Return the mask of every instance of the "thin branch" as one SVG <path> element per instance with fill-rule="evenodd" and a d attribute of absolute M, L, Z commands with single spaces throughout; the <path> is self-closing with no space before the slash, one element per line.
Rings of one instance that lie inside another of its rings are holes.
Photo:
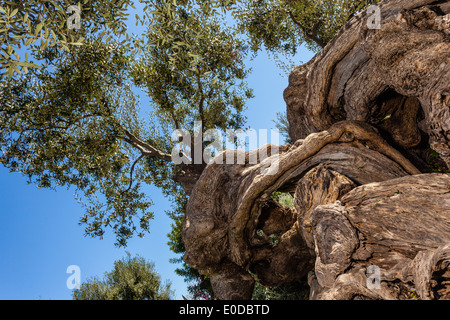
<path fill-rule="evenodd" d="M 37 123 L 32 119 L 29 116 L 25 115 L 26 120 L 27 120 L 35 127 L 27 127 L 21 130 L 24 131 L 42 131 L 55 129 L 58 130 L 68 130 L 71 126 L 76 124 L 76 123 L 88 118 L 93 117 L 100 117 L 103 115 L 99 114 L 93 113 L 92 114 L 88 114 L 75 118 L 76 119 L 67 120 L 59 118 L 57 119 L 56 123 L 61 122 L 67 123 L 64 126 L 55 124 L 50 121 Z"/>
<path fill-rule="evenodd" d="M 293 11 L 288 10 L 287 12 L 294 23 L 301 28 L 304 34 L 316 43 L 321 47 L 324 48 L 326 45 L 326 43 L 320 39 L 317 35 L 317 30 L 319 26 L 322 21 L 319 19 L 314 25 L 312 29 L 313 30 L 309 30 L 297 20 L 292 12 Z"/>
<path fill-rule="evenodd" d="M 171 161 L 172 159 L 171 155 L 163 152 L 159 150 L 147 143 L 139 139 L 130 132 L 128 130 L 124 129 L 125 134 L 128 137 L 123 140 L 128 143 L 140 151 L 143 155 L 147 156 L 156 157 L 166 161 Z"/>
<path fill-rule="evenodd" d="M 132 165 L 130 172 L 130 181 L 129 185 L 127 189 L 122 191 L 120 195 L 121 195 L 125 193 L 129 192 L 130 188 L 131 189 L 133 181 L 133 175 L 134 169 L 136 165 L 145 155 L 146 154 L 141 154 L 141 156 L 137 159 L 136 159 Z"/>
<path fill-rule="evenodd" d="M 177 130 L 181 129 L 179 122 L 176 117 L 174 112 L 175 111 L 171 109 L 170 112 L 171 117 L 174 122 L 175 126 L 175 127 Z"/>
<path fill-rule="evenodd" d="M 201 96 L 198 107 L 200 117 L 202 124 L 202 128 L 203 130 L 205 125 L 204 108 L 204 103 L 206 98 L 203 89 L 203 85 L 201 81 L 200 75 L 198 72 L 197 76 L 197 80 L 198 90 L 200 92 Z"/>

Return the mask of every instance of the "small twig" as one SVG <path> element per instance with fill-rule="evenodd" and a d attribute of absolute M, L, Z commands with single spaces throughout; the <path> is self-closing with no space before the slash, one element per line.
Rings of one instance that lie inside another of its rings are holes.
<path fill-rule="evenodd" d="M 141 156 L 137 159 L 134 162 L 131 167 L 130 174 L 130 181 L 129 185 L 127 189 L 122 191 L 120 194 L 120 195 L 124 195 L 122 194 L 129 192 L 130 188 L 131 189 L 133 182 L 133 175 L 134 169 L 136 165 L 145 155 L 146 154 L 141 154 Z"/>
<path fill-rule="evenodd" d="M 147 143 L 139 139 L 130 132 L 128 130 L 124 129 L 125 135 L 126 133 L 127 138 L 124 139 L 124 141 L 130 144 L 137 149 L 144 155 L 147 156 L 156 157 L 162 159 L 166 161 L 171 161 L 171 155 L 165 153 L 159 150 Z"/>
<path fill-rule="evenodd" d="M 292 21 L 301 28 L 304 34 L 319 45 L 320 47 L 324 48 L 327 44 L 319 38 L 316 33 L 317 29 L 322 21 L 319 19 L 313 26 L 312 30 L 309 30 L 296 19 L 291 10 L 287 11 Z"/>

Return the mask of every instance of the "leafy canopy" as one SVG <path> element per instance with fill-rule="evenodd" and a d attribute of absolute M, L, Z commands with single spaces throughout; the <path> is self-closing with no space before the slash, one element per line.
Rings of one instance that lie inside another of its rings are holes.
<path fill-rule="evenodd" d="M 139 256 L 132 257 L 128 252 L 126 257 L 114 262 L 114 267 L 112 271 L 105 273 L 102 279 L 95 277 L 81 284 L 80 289 L 73 290 L 73 300 L 170 300 L 173 294 L 170 283 L 162 284 L 160 276 L 155 270 L 154 264 Z"/>
<path fill-rule="evenodd" d="M 166 195 L 173 197 L 175 204 L 185 202 L 185 195 L 180 185 L 172 179 L 182 169 L 171 162 L 170 154 L 174 144 L 170 137 L 174 129 L 193 130 L 194 121 L 202 121 L 204 129 L 241 128 L 245 121 L 243 114 L 246 100 L 253 95 L 244 81 L 248 73 L 244 64 L 246 46 L 215 18 L 205 14 L 201 8 L 190 6 L 188 1 L 183 5 L 176 5 L 171 1 L 146 1 L 151 8 L 147 12 L 145 41 L 113 42 L 104 41 L 102 35 L 85 29 L 83 46 L 72 46 L 70 52 L 53 47 L 32 51 L 33 57 L 43 63 L 43 68 L 32 69 L 26 76 L 9 78 L 1 82 L 0 105 L 0 162 L 13 171 L 21 172 L 40 187 L 52 187 L 61 186 L 74 187 L 78 198 L 86 210 L 79 223 L 86 225 L 86 235 L 102 237 L 107 228 L 112 228 L 117 237 L 117 245 L 123 245 L 135 233 L 142 237 L 153 214 L 150 210 L 151 201 L 141 188 L 147 183 L 161 188 Z M 147 118 L 141 111 L 138 99 L 133 92 L 133 84 L 141 87 L 148 95 L 150 102 L 150 114 Z M 129 53 L 134 49 L 143 51 L 141 57 Z"/>
<path fill-rule="evenodd" d="M 336 34 L 343 25 L 354 15 L 365 9 L 368 5 L 378 2 L 378 0 L 262 0 L 255 1 L 250 0 L 237 1 L 235 6 L 230 7 L 239 23 L 239 28 L 249 36 L 251 47 L 255 52 L 264 47 L 267 51 L 287 55 L 295 55 L 299 47 L 303 44 L 312 51 L 317 51 L 323 48 Z"/>
<path fill-rule="evenodd" d="M 109 0 L 105 1 L 89 0 L 81 0 L 77 2 L 69 0 L 52 1 L 44 0 L 28 0 L 26 1 L 0 1 L 0 61 L 1 69 L 5 71 L 0 74 L 0 79 L 7 75 L 12 78 L 15 73 L 19 74 L 23 72 L 27 73 L 29 68 L 36 68 L 38 64 L 31 62 L 28 51 L 43 50 L 48 47 L 53 47 L 67 51 L 75 45 L 81 45 L 84 39 L 83 35 L 86 31 L 97 32 L 109 42 L 112 35 L 123 35 L 126 31 L 126 19 L 128 7 L 133 7 L 133 0 Z M 20 55 L 23 49 L 27 50 L 22 57 Z"/>
<path fill-rule="evenodd" d="M 0 162 L 12 171 L 21 172 L 40 187 L 71 186 L 86 210 L 80 220 L 89 236 L 103 237 L 106 229 L 111 228 L 116 235 L 118 244 L 123 246 L 135 232 L 141 237 L 146 232 L 153 214 L 150 210 L 152 202 L 142 187 L 148 184 L 155 185 L 174 201 L 172 209 L 168 214 L 174 220 L 168 244 L 175 253 L 184 253 L 184 246 L 181 239 L 181 229 L 188 197 L 180 184 L 172 178 L 184 172 L 183 168 L 172 163 L 169 157 L 175 142 L 170 139 L 174 129 L 194 130 L 194 121 L 202 121 L 203 129 L 239 129 L 245 125 L 245 103 L 253 96 L 245 81 L 249 71 L 244 62 L 249 49 L 255 53 L 264 48 L 272 55 L 294 55 L 302 44 L 315 51 L 320 50 L 352 16 L 376 1 L 322 0 L 312 1 L 254 0 L 139 0 L 146 6 L 136 19 L 148 28 L 142 38 L 130 37 L 126 32 L 127 9 L 134 4 L 129 0 L 100 1 L 79 0 L 80 28 L 68 28 L 68 21 L 73 14 L 67 10 L 73 1 L 0 1 Z M 210 282 L 185 264 L 177 271 L 189 280 L 201 279 L 200 291 L 210 292 Z M 139 86 L 148 96 L 150 105 L 141 106 L 132 86 Z M 277 125 L 285 133 L 288 129 L 284 115 L 279 115 Z M 90 292 L 100 292 L 104 286 L 93 280 Z M 237 26 L 227 27 L 229 12 L 235 20 Z"/>

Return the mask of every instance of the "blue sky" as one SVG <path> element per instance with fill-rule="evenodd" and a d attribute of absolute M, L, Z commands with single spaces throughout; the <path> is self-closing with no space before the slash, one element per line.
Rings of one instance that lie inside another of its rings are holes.
<path fill-rule="evenodd" d="M 133 255 L 137 254 L 153 262 L 163 281 L 168 280 L 172 282 L 172 287 L 175 291 L 175 298 L 180 299 L 187 294 L 187 283 L 173 272 L 178 267 L 168 261 L 176 256 L 167 245 L 167 235 L 170 231 L 171 220 L 166 216 L 165 211 L 170 209 L 170 202 L 164 198 L 159 190 L 150 186 L 146 188 L 154 203 L 152 210 L 156 216 L 150 223 L 150 233 L 142 239 L 136 237 L 130 240 L 126 248 L 118 248 L 114 246 L 114 236 L 108 232 L 102 240 L 84 237 L 84 227 L 78 225 L 78 219 L 83 215 L 83 209 L 76 201 L 73 196 L 74 191 L 62 188 L 55 190 L 39 189 L 34 185 L 28 185 L 25 178 L 19 173 L 9 173 L 8 169 L 0 166 L 0 299 L 51 299 L 58 300 L 71 299 L 71 292 L 66 285 L 67 278 L 71 275 L 66 273 L 67 267 L 71 265 L 80 266 L 82 282 L 93 276 L 99 276 L 113 268 L 113 262 L 124 257 L 127 251 Z M 279 75 L 283 72 L 263 53 L 247 64 L 254 70 L 248 79 L 249 86 L 254 89 L 255 98 L 249 101 L 247 110 L 248 124 L 252 129 L 273 129 L 276 113 L 285 111 L 285 103 L 283 99 L 283 91 L 288 84 L 287 75 Z M 302 48 L 295 60 L 300 64 L 309 60 L 314 54 Z M 130 18 L 130 26 L 135 26 L 134 22 Z M 140 32 L 131 27 L 130 32 Z"/>

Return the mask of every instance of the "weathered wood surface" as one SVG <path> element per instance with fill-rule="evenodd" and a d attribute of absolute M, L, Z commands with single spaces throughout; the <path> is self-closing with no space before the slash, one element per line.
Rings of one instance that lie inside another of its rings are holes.
<path fill-rule="evenodd" d="M 237 165 L 210 164 L 203 172 L 189 199 L 183 231 L 183 238 L 186 248 L 185 261 L 203 273 L 223 279 L 223 274 L 233 274 L 227 271 L 230 264 L 240 267 L 243 271 L 251 269 L 256 273 L 261 274 L 261 282 L 270 285 L 277 285 L 297 279 L 309 271 L 313 261 L 307 244 L 297 230 L 298 222 L 286 215 L 286 219 L 295 225 L 289 226 L 284 219 L 275 224 L 270 214 L 264 213 L 272 191 L 289 188 L 295 193 L 296 181 L 316 166 L 325 164 L 330 168 L 339 170 L 349 177 L 354 177 L 357 182 L 353 184 L 349 178 L 341 179 L 352 186 L 420 173 L 410 162 L 381 138 L 373 128 L 363 123 L 350 121 L 338 123 L 323 132 L 312 134 L 306 139 L 298 141 L 294 146 L 284 146 L 278 155 L 273 155 L 257 164 Z M 282 235 L 279 245 L 273 248 L 258 235 L 258 228 L 264 230 L 266 222 L 274 229 L 286 230 L 287 226 L 292 227 Z M 275 174 L 267 175 L 265 169 L 268 160 L 279 166 Z M 228 152 L 234 153 L 238 151 L 227 151 L 217 157 L 226 157 Z M 291 265 L 296 265 L 295 272 L 292 271 Z M 247 153 L 247 160 L 251 156 Z M 324 194 L 330 191 L 323 190 Z"/>
<path fill-rule="evenodd" d="M 450 1 L 410 0 L 393 0 L 381 2 L 382 24 L 380 30 L 368 30 L 365 11 L 353 18 L 326 47 L 308 63 L 293 70 L 284 94 L 290 126 L 290 135 L 295 144 L 279 147 L 279 154 L 271 144 L 267 156 L 259 156 L 257 165 L 248 162 L 257 150 L 245 153 L 246 165 L 212 163 L 205 167 L 197 181 L 188 185 L 190 194 L 182 235 L 186 250 L 185 261 L 202 273 L 210 276 L 214 291 L 218 299 L 250 299 L 254 283 L 251 273 L 265 286 L 276 286 L 298 280 L 309 274 L 310 299 L 450 299 L 450 178 L 448 174 L 430 173 L 433 165 L 444 171 L 450 163 L 450 66 L 450 50 L 449 33 Z M 275 190 L 289 192 L 295 196 L 295 208 L 284 208 L 269 197 Z M 215 159 L 224 159 L 241 151 L 227 150 Z M 377 271 L 375 284 L 380 287 L 373 288 L 369 272 Z M 276 235 L 279 241 L 274 245 L 272 236 Z"/>
<path fill-rule="evenodd" d="M 290 125 L 290 135 L 293 141 L 304 138 L 311 133 L 325 130 L 339 120 L 355 120 L 367 122 L 382 130 L 385 138 L 414 153 L 422 141 L 431 145 L 449 165 L 450 161 L 449 142 L 450 138 L 450 8 L 448 1 L 440 2 L 424 0 L 422 1 L 381 1 L 381 29 L 369 30 L 367 26 L 368 15 L 364 12 L 352 19 L 331 42 L 307 64 L 296 67 L 290 75 L 289 86 L 284 93 Z"/>
<path fill-rule="evenodd" d="M 311 214 L 311 230 L 317 258 L 314 270 L 315 291 L 311 298 L 320 299 L 349 299 L 356 298 L 377 299 L 450 298 L 450 174 L 426 174 L 400 178 L 378 183 L 369 184 L 355 188 L 335 203 L 316 207 Z M 366 272 L 371 265 L 380 268 L 380 288 L 368 290 Z"/>

